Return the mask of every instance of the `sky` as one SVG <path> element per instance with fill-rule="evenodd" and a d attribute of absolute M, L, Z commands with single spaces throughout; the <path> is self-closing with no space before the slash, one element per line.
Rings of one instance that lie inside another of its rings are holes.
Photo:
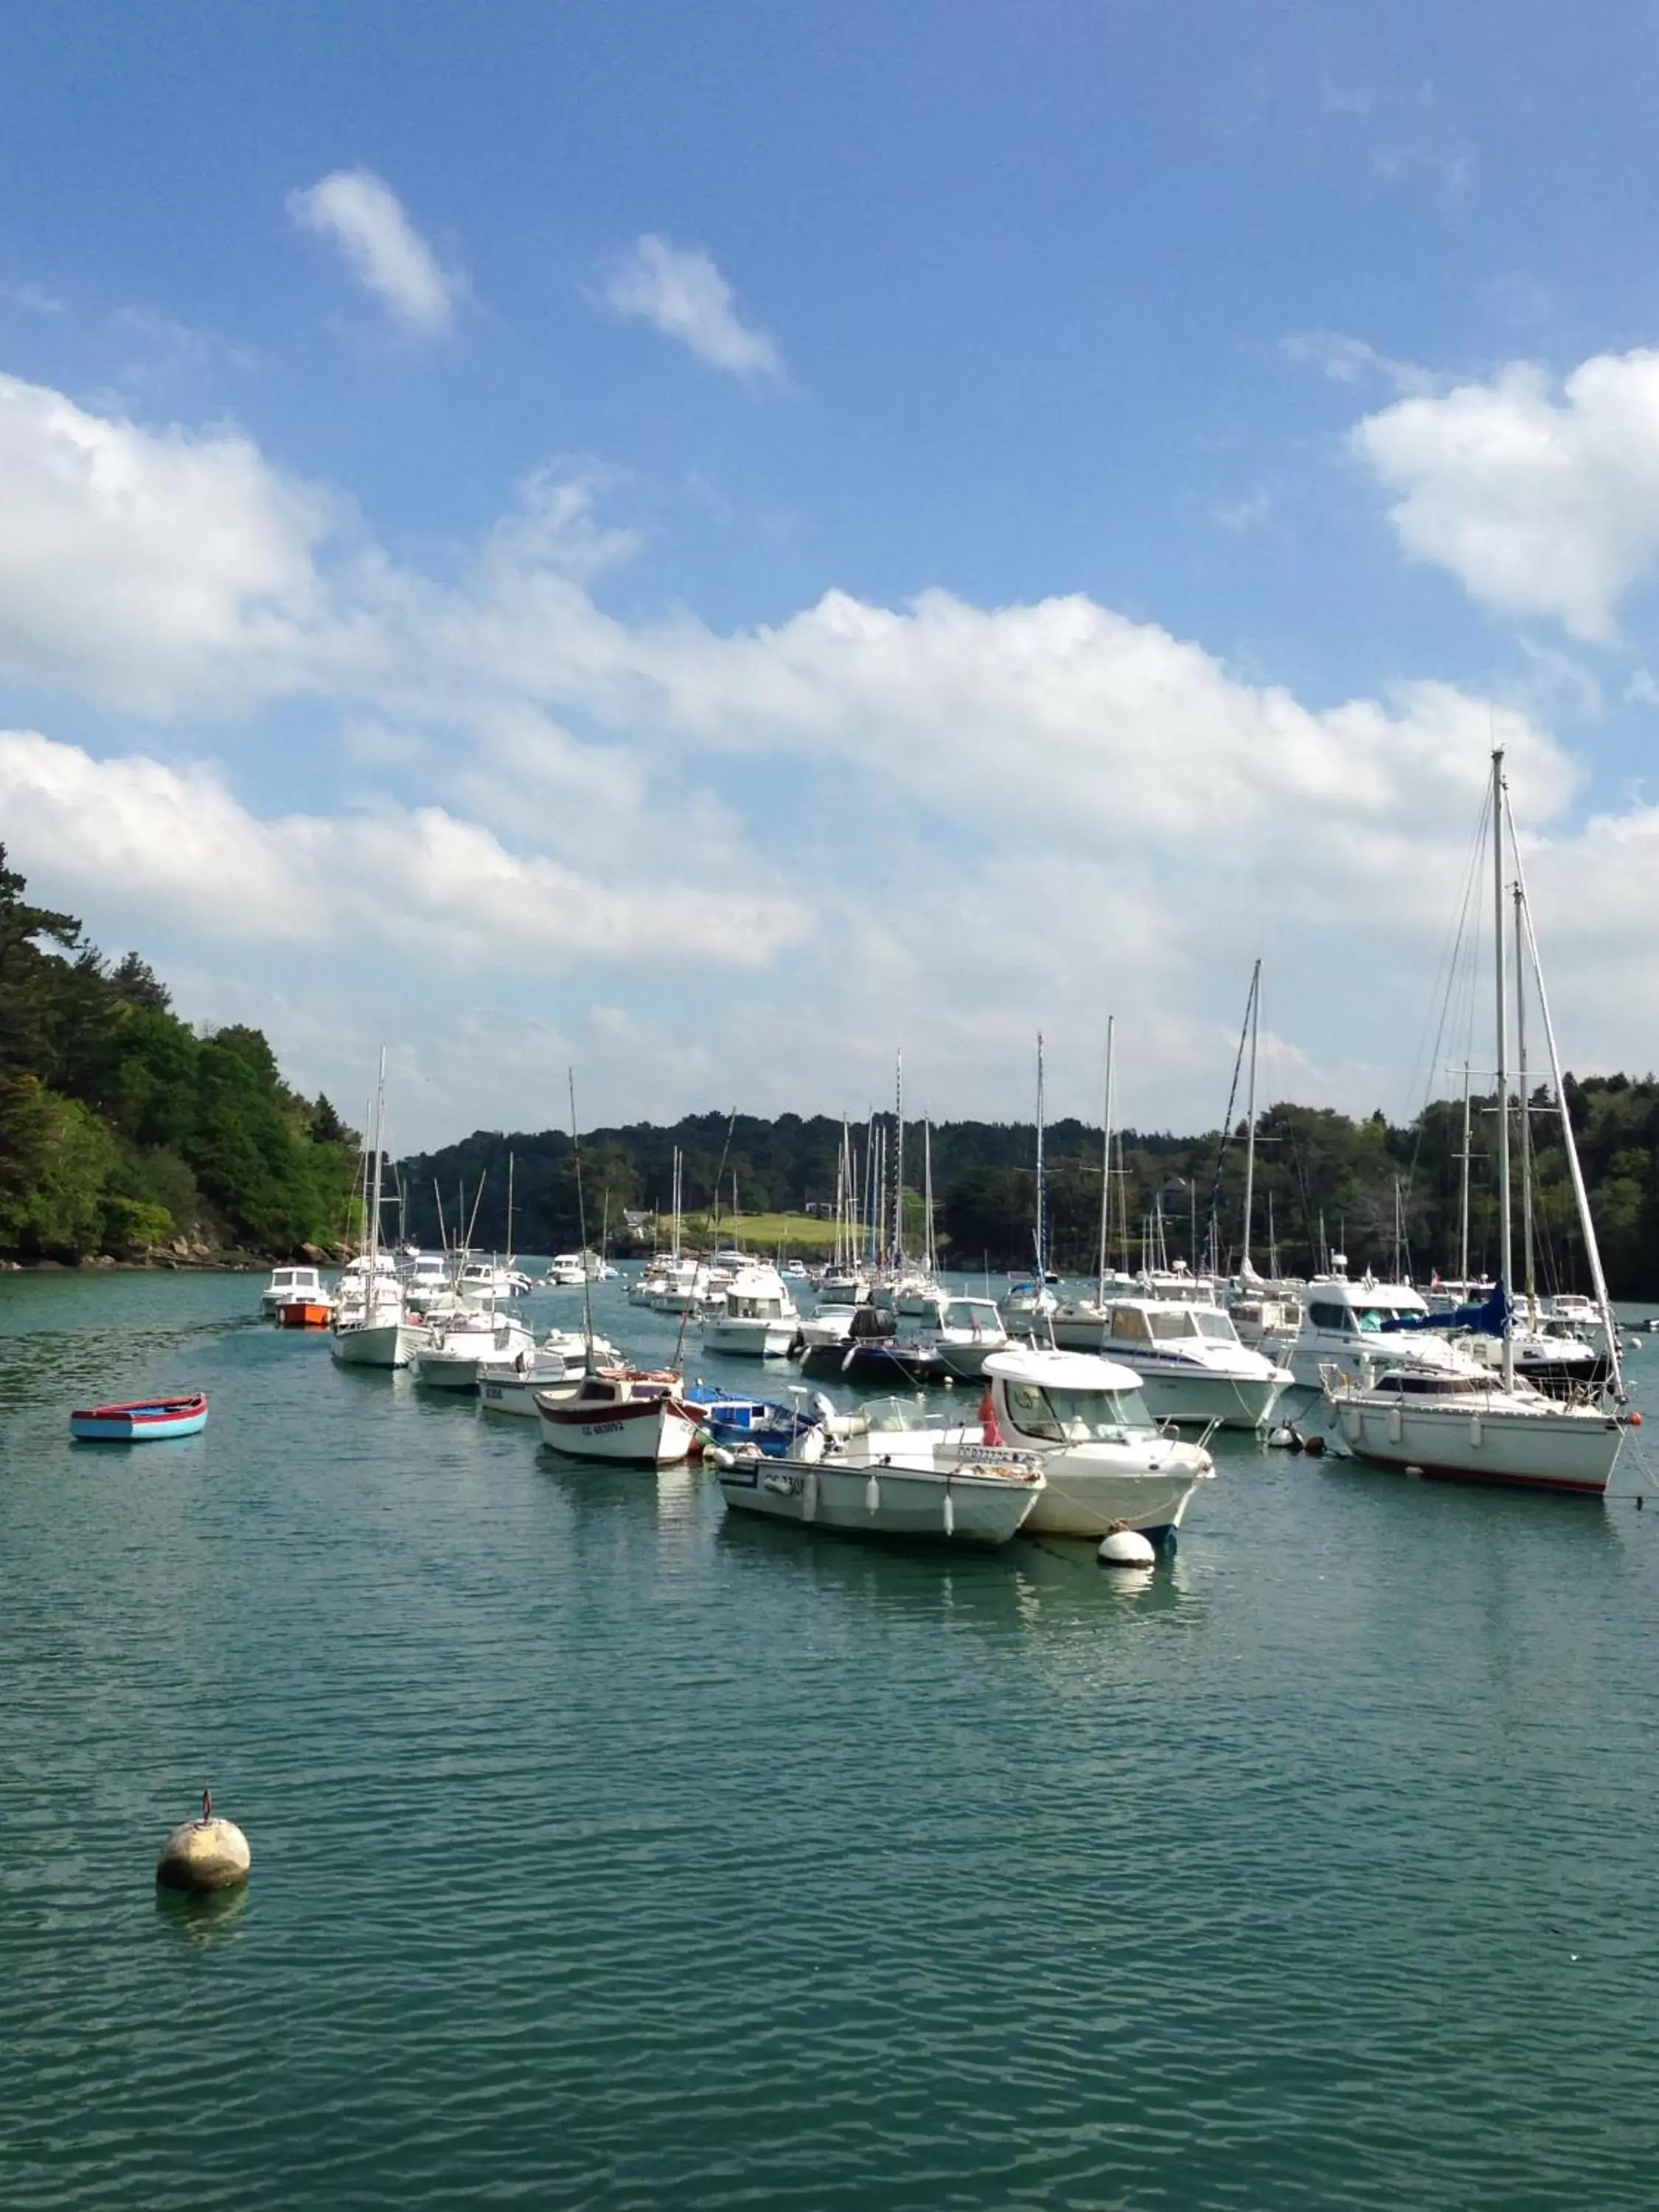
<path fill-rule="evenodd" d="M 1107 1016 L 1116 1016 L 1118 1114 L 1137 1127 L 1212 1127 L 1224 1106 L 1253 962 L 1263 961 L 1262 1094 L 1406 1118 L 1449 1079 L 1436 1054 L 1437 979 L 1462 897 L 1493 740 L 1504 744 L 1565 1062 L 1580 1073 L 1655 1065 L 1659 696 L 1659 174 L 1652 157 L 1659 17 L 1632 4 L 1309 5 L 1158 0 L 860 4 L 265 4 L 257 10 L 67 0 L 0 21 L 0 838 L 37 896 L 152 961 L 192 1022 L 262 1026 L 292 1081 L 360 1114 L 383 1041 L 398 1148 L 562 1121 L 569 1068 L 585 1126 L 723 1109 L 861 1115 L 889 1098 L 896 1048 L 915 1113 L 1027 1118 L 1041 1029 L 1051 1113 L 1099 1116 Z"/>

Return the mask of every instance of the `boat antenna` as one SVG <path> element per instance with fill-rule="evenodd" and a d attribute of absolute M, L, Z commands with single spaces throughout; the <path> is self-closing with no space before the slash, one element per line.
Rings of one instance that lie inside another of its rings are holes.
<path fill-rule="evenodd" d="M 568 1073 L 574 1165 L 579 1209 L 579 1228 L 582 1256 L 585 1358 L 585 1372 L 591 1376 L 595 1372 L 591 1279 L 586 1263 L 586 1237 L 581 1165 L 574 1085 L 574 1067 L 569 1067 Z"/>

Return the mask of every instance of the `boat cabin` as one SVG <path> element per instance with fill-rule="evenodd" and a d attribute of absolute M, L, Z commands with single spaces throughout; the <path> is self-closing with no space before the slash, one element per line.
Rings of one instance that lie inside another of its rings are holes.
<path fill-rule="evenodd" d="M 1119 1347 L 1194 1345 L 1200 1342 L 1238 1346 L 1240 1340 L 1231 1316 L 1218 1307 L 1187 1304 L 1166 1304 L 1161 1300 L 1144 1299 L 1115 1304 L 1108 1310 L 1103 1334 Z"/>
<path fill-rule="evenodd" d="M 1060 1351 L 1033 1350 L 996 1353 L 986 1360 L 984 1373 L 990 1384 L 1003 1442 L 1011 1446 L 1123 1441 L 1132 1432 L 1151 1432 L 1155 1426 L 1141 1391 L 1139 1377 L 1127 1367 L 1093 1355 Z"/>

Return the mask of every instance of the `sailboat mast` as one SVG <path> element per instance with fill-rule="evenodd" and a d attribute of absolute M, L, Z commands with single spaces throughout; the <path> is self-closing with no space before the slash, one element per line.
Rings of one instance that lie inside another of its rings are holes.
<path fill-rule="evenodd" d="M 1111 1172 L 1115 1016 L 1108 1016 L 1103 1117 L 1103 1183 L 1097 1272 L 1097 1302 L 1103 1305 L 1109 1223 Z"/>
<path fill-rule="evenodd" d="M 1494 933 L 1497 1122 L 1498 1146 L 1498 1170 L 1499 1209 L 1499 1274 L 1505 1298 L 1513 1298 L 1513 1262 L 1507 1054 L 1506 921 L 1504 866 L 1504 751 L 1498 747 L 1492 754 L 1492 818 L 1495 916 Z M 1502 1380 L 1506 1391 L 1514 1385 L 1514 1346 L 1510 1326 L 1506 1317 L 1503 1334 Z"/>
<path fill-rule="evenodd" d="M 1043 1040 L 1040 1031 L 1036 1038 L 1037 1054 L 1036 1170 L 1036 1272 L 1040 1287 L 1046 1280 L 1046 1199 L 1043 1153 L 1044 1138 L 1044 1087 Z"/>
<path fill-rule="evenodd" d="M 1518 878 L 1513 887 L 1516 943 L 1516 1003 L 1517 1081 L 1522 1204 L 1522 1261 L 1526 1300 L 1526 1326 L 1532 1327 L 1536 1299 L 1533 1170 L 1525 1025 L 1524 954 L 1524 927 L 1522 888 Z"/>
<path fill-rule="evenodd" d="M 931 1120 L 924 1118 L 924 1264 L 928 1280 L 932 1280 L 938 1271 L 933 1225 L 933 1199 L 931 1160 Z"/>
<path fill-rule="evenodd" d="M 896 1057 L 892 1235 L 890 1245 L 891 1261 L 896 1273 L 902 1272 L 904 1265 L 903 1221 L 903 1160 L 904 1141 L 902 1062 L 902 1047 Z"/>
<path fill-rule="evenodd" d="M 1466 1059 L 1464 1073 L 1460 1224 L 1460 1281 L 1462 1295 L 1468 1295 L 1471 1152 L 1471 1073 L 1469 1062 Z"/>
<path fill-rule="evenodd" d="M 514 1155 L 509 1151 L 507 1205 L 507 1219 L 506 1239 L 507 1245 L 506 1263 L 511 1268 L 514 1258 L 513 1233 Z"/>
<path fill-rule="evenodd" d="M 383 1165 L 382 1160 L 386 1065 L 386 1048 L 380 1049 L 374 1124 L 371 1212 L 369 1226 L 369 1256 L 368 1302 L 371 1305 L 380 1252 Z"/>
<path fill-rule="evenodd" d="M 591 1376 L 596 1368 L 592 1310 L 592 1275 L 588 1266 L 584 1194 L 574 1085 L 574 1066 L 568 1073 L 574 1163 L 579 1211 L 579 1224 L 582 1266 L 585 1358 L 585 1371 Z"/>
<path fill-rule="evenodd" d="M 1253 1270 L 1250 1258 L 1256 1130 L 1255 1096 L 1258 1048 L 1260 984 L 1261 963 L 1259 957 L 1255 963 L 1250 994 L 1250 1040 L 1247 1107 L 1247 1133 L 1242 1249 L 1239 1273 L 1241 1278 L 1248 1277 Z"/>

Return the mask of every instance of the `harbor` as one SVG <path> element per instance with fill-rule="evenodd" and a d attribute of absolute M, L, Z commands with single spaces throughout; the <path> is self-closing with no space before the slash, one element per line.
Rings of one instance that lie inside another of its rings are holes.
<path fill-rule="evenodd" d="M 194 2203 L 254 2204 L 479 2193 L 516 2176 L 543 2202 L 893 2203 L 1034 2201 L 1640 2203 L 1650 2140 L 1642 2039 L 1656 1939 L 1630 1907 L 1659 1838 L 1642 1775 L 1656 1713 L 1644 1655 L 1659 1623 L 1659 1516 L 1620 1505 L 1428 1484 L 1218 1431 L 1216 1471 L 1176 1558 L 1142 1575 L 1103 1571 L 1090 1545 L 1024 1539 L 1004 1549 L 872 1545 L 726 1513 L 709 1471 L 573 1462 L 468 1396 L 331 1360 L 326 1334 L 274 1327 L 246 1276 L 61 1275 L 0 1282 L 8 1719 L 8 1911 L 0 1927 L 0 2033 L 17 2050 L 3 2157 L 13 2200 L 44 2208 L 143 2200 L 155 2172 L 187 2169 Z M 183 1905 L 148 1895 L 149 1838 L 207 1777 L 253 1843 L 257 1872 L 245 1893 Z M 73 1443 L 62 1410 L 94 1394 L 192 1382 L 214 1401 L 201 1436 L 128 1454 Z M 592 1286 L 594 1324 L 644 1362 L 671 1357 L 678 1322 L 629 1304 L 624 1279 Z M 568 1288 L 521 1301 L 538 1335 L 582 1303 Z M 180 2038 L 213 2057 L 213 2092 L 178 2063 Z M 732 1359 L 718 1379 L 756 1388 L 756 1362 Z"/>

